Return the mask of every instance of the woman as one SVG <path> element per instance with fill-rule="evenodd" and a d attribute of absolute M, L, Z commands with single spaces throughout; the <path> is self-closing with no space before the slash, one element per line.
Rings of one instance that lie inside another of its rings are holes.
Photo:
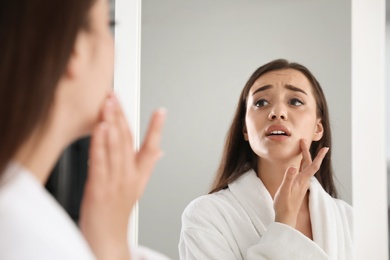
<path fill-rule="evenodd" d="M 223 156 L 210 194 L 194 200 L 185 210 L 182 217 L 182 228 L 179 248 L 181 259 L 348 259 L 352 259 L 352 210 L 349 205 L 338 199 L 334 184 L 331 163 L 331 136 L 327 104 L 319 83 L 308 69 L 302 65 L 284 60 L 275 60 L 257 69 L 250 78 L 242 91 L 236 112 L 226 140 Z"/>
<path fill-rule="evenodd" d="M 106 0 L 69 0 L 63 1 L 41 0 L 18 0 L 0 2 L 0 90 L 0 255 L 1 259 L 130 259 L 127 237 L 128 220 L 132 207 L 143 191 L 154 165 L 161 156 L 159 142 L 165 115 L 164 110 L 158 110 L 153 116 L 143 145 L 138 153 L 133 150 L 132 137 L 119 104 L 110 89 L 113 75 L 113 40 L 109 27 L 108 4 Z M 81 209 L 80 232 L 64 211 L 46 191 L 43 186 L 62 151 L 74 140 L 92 133 L 88 177 Z"/>

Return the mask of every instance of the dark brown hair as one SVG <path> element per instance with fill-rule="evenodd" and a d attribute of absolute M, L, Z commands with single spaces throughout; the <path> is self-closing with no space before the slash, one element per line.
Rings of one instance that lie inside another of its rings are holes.
<path fill-rule="evenodd" d="M 77 35 L 82 29 L 89 30 L 89 12 L 95 0 L 13 0 L 0 2 L 0 125 L 0 174 L 9 161 L 13 158 L 20 147 L 29 137 L 36 128 L 46 123 L 52 106 L 57 85 L 65 70 L 73 49 Z"/>
<path fill-rule="evenodd" d="M 304 74 L 311 84 L 316 102 L 317 109 L 317 118 L 320 118 L 324 129 L 323 137 L 318 141 L 313 141 L 309 150 L 313 159 L 322 147 L 328 147 L 330 148 L 321 165 L 320 169 L 315 175 L 321 184 L 325 191 L 333 197 L 337 197 L 337 192 L 334 184 L 333 175 L 333 171 L 331 161 L 331 134 L 328 109 L 326 100 L 320 84 L 309 70 L 305 67 L 297 63 L 291 63 L 283 59 L 279 59 L 270 62 L 257 69 L 251 76 L 247 82 L 241 93 L 236 111 L 230 128 L 228 132 L 221 161 L 213 184 L 210 193 L 213 193 L 223 189 L 227 188 L 229 184 L 237 179 L 246 172 L 251 169 L 257 170 L 257 166 L 258 156 L 252 150 L 248 142 L 244 140 L 243 131 L 245 124 L 245 118 L 247 106 L 247 98 L 250 90 L 256 80 L 267 72 L 286 69 L 293 69 L 299 71 Z"/>

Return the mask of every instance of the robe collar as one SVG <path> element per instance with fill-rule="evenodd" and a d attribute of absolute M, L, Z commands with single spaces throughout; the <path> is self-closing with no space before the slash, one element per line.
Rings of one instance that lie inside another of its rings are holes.
<path fill-rule="evenodd" d="M 337 206 L 334 200 L 322 187 L 316 178 L 312 177 L 310 181 L 309 208 L 313 235 L 313 239 L 328 255 L 332 259 L 339 259 L 340 255 L 344 255 L 344 247 L 345 239 L 341 220 L 338 213 Z M 263 183 L 254 170 L 249 170 L 235 181 L 227 186 L 249 216 L 260 237 L 265 232 L 270 224 L 274 222 L 275 214 L 273 207 L 273 199 Z"/>

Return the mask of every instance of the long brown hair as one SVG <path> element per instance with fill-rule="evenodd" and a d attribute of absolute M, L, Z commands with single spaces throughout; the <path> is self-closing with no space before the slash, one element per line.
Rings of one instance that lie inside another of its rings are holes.
<path fill-rule="evenodd" d="M 247 82 L 241 93 L 236 111 L 230 128 L 228 132 L 221 161 L 213 184 L 210 193 L 213 193 L 223 189 L 227 188 L 229 184 L 237 179 L 243 174 L 251 169 L 257 169 L 258 156 L 252 150 L 248 142 L 244 140 L 243 131 L 245 124 L 245 118 L 247 106 L 247 98 L 250 90 L 256 80 L 267 72 L 286 69 L 293 69 L 299 71 L 304 74 L 311 84 L 316 102 L 317 109 L 317 118 L 321 118 L 324 131 L 322 138 L 318 141 L 312 142 L 310 149 L 311 156 L 314 158 L 322 147 L 327 147 L 331 148 L 331 134 L 328 107 L 323 91 L 319 83 L 311 72 L 307 68 L 300 64 L 292 62 L 282 59 L 278 59 L 270 62 L 257 69 L 251 76 Z M 325 191 L 333 197 L 337 197 L 337 191 L 334 184 L 333 175 L 333 171 L 331 161 L 331 150 L 330 148 L 322 163 L 319 170 L 315 175 L 321 184 Z"/>
<path fill-rule="evenodd" d="M 76 38 L 81 29 L 89 30 L 89 12 L 95 0 L 14 0 L 0 2 L 0 125 L 0 174 L 14 156 L 20 147 L 37 127 L 45 124 L 48 118 L 50 109 L 52 106 L 56 88 L 61 77 L 64 73 L 69 59 L 73 50 Z"/>

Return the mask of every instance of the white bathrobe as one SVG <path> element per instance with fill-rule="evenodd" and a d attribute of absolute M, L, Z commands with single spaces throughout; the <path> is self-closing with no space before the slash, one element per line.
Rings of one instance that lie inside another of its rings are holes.
<path fill-rule="evenodd" d="M 316 178 L 312 177 L 310 184 L 309 205 L 313 236 L 313 241 L 294 228 L 274 221 L 275 216 L 272 198 L 262 182 L 252 169 L 229 185 L 228 188 L 212 194 L 203 196 L 192 201 L 185 210 L 182 217 L 182 227 L 179 247 L 180 259 L 196 259 L 200 260 L 215 259 L 227 260 L 240 259 L 275 259 L 286 260 L 297 259 L 301 260 L 310 259 L 316 260 L 327 259 L 335 259 L 344 260 L 353 259 L 352 230 L 352 209 L 347 203 L 333 198 L 325 192 Z"/>
<path fill-rule="evenodd" d="M 0 259 L 15 260 L 35 259 L 40 260 L 81 260 L 96 259 L 78 228 L 63 209 L 45 189 L 39 181 L 28 171 L 18 164 L 13 162 L 9 164 L 7 168 L 0 178 Z M 146 248 L 138 247 L 132 250 L 132 259 L 152 259 L 167 260 L 168 258 L 164 256 Z"/>

